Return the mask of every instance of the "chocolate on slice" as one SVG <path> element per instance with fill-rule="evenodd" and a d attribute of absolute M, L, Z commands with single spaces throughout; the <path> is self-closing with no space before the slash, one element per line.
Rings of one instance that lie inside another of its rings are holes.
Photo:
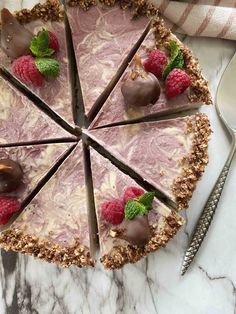
<path fill-rule="evenodd" d="M 23 177 L 23 171 L 21 165 L 17 162 L 9 158 L 0 158 L 0 193 L 4 193 L 11 192 L 15 190 L 21 185 Z"/>
<path fill-rule="evenodd" d="M 135 263 L 150 252 L 155 251 L 164 246 L 176 233 L 183 223 L 183 219 L 177 214 L 170 209 L 155 198 L 152 209 L 149 211 L 147 216 L 137 216 L 131 221 L 124 219 L 121 224 L 115 225 L 108 223 L 104 218 L 101 211 L 103 202 L 115 199 L 123 200 L 125 190 L 129 187 L 136 187 L 141 188 L 136 182 L 117 168 L 107 159 L 102 156 L 92 148 L 90 148 L 92 176 L 93 181 L 95 205 L 98 224 L 100 246 L 101 260 L 105 268 L 112 269 L 119 268 L 128 263 Z"/>
<path fill-rule="evenodd" d="M 82 144 L 81 141 L 78 145 L 30 203 L 9 229 L 0 235 L 0 246 L 6 249 L 20 252 L 55 263 L 67 267 L 73 264 L 80 267 L 90 265 L 94 265 L 94 261 L 91 256 L 88 217 L 88 211 L 87 190 L 85 182 L 84 164 L 83 155 Z"/>

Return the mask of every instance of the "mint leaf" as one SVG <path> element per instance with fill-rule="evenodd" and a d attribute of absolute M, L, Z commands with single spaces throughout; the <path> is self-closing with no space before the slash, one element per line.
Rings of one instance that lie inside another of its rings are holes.
<path fill-rule="evenodd" d="M 50 37 L 49 36 L 48 31 L 47 31 L 43 29 L 39 34 L 32 39 L 30 49 L 33 54 L 37 57 L 48 57 L 52 55 L 55 51 L 53 49 L 49 48 L 50 41 Z"/>
<path fill-rule="evenodd" d="M 36 66 L 39 71 L 43 76 L 50 77 L 58 77 L 60 74 L 60 66 L 58 61 L 54 59 L 50 58 L 36 58 L 35 61 Z"/>
<path fill-rule="evenodd" d="M 141 196 L 140 197 L 138 201 L 140 203 L 144 205 L 147 211 L 148 210 L 152 209 L 152 204 L 154 199 L 155 193 L 153 192 L 147 192 L 145 193 Z"/>
<path fill-rule="evenodd" d="M 126 205 L 125 208 L 125 218 L 131 220 L 135 218 L 135 217 L 139 215 L 143 215 L 147 213 L 147 210 L 145 206 L 137 201 L 133 200 L 129 200 Z"/>
<path fill-rule="evenodd" d="M 179 68 L 182 69 L 184 65 L 184 58 L 182 53 L 179 47 L 175 41 L 171 41 L 169 44 L 171 51 L 171 53 L 169 61 L 164 70 L 162 75 L 163 79 L 166 79 L 167 75 L 175 68 Z"/>

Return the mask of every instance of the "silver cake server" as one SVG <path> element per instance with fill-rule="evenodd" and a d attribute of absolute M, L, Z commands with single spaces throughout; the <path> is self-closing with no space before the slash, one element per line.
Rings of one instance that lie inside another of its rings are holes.
<path fill-rule="evenodd" d="M 227 160 L 212 191 L 200 217 L 197 223 L 196 228 L 194 232 L 188 248 L 185 254 L 183 262 L 181 271 L 181 275 L 185 274 L 190 265 L 198 251 L 205 237 L 211 223 L 217 207 L 227 176 L 229 172 L 230 166 L 236 151 L 236 87 L 235 83 L 236 67 L 236 54 L 235 54 L 226 69 L 221 79 L 217 92 L 216 105 L 217 113 L 229 132 L 232 138 L 232 144 L 230 152 Z"/>

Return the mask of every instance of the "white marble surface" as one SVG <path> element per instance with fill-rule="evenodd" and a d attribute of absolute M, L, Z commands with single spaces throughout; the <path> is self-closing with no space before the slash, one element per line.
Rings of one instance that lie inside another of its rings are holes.
<path fill-rule="evenodd" d="M 236 314 L 236 243 L 236 160 L 234 160 L 215 218 L 204 243 L 191 268 L 184 277 L 179 276 L 183 256 L 191 233 L 203 206 L 227 156 L 230 145 L 229 139 L 216 115 L 214 107 L 206 107 L 201 110 L 207 112 L 211 120 L 213 132 L 210 147 L 210 162 L 204 175 L 192 199 L 190 208 L 186 214 L 187 224 L 167 247 L 134 265 L 129 265 L 118 271 L 104 271 L 99 264 L 93 269 L 65 269 L 13 253 L 7 253 L 2 250 L 0 257 L 0 313 L 15 314 L 19 313 L 26 314 L 55 314 L 100 313 L 104 314 L 121 313 L 131 314 L 135 313 L 184 314 Z M 192 38 L 186 37 L 184 41 L 194 52 L 199 59 L 204 71 L 205 76 L 209 79 L 211 91 L 215 97 L 218 82 L 236 47 L 236 43 L 217 39 Z M 32 5 L 34 1 L 13 1 L 9 0 L 8 3 L 20 6 L 23 3 Z M 0 7 L 4 5 L 5 1 L 0 0 Z"/>

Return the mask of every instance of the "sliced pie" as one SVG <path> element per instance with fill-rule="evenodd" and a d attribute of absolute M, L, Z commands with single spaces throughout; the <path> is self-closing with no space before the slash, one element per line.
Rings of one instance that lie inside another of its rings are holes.
<path fill-rule="evenodd" d="M 68 58 L 66 38 L 66 33 L 64 21 L 64 12 L 59 0 L 49 0 L 42 4 L 37 4 L 32 10 L 24 9 L 15 13 L 15 17 L 11 16 L 9 11 L 2 9 L 2 29 L 1 42 L 0 65 L 8 70 L 13 74 L 18 73 L 17 78 L 29 88 L 34 93 L 44 101 L 49 107 L 70 124 L 74 123 L 73 117 L 72 98 L 72 93 L 70 81 L 70 63 Z M 30 71 L 33 66 L 31 62 L 36 62 L 37 58 L 33 58 L 31 49 L 29 49 L 33 36 L 37 36 L 44 28 L 44 37 L 41 37 L 35 44 L 34 48 L 41 60 L 41 65 L 40 70 L 43 74 L 43 78 Z M 54 49 L 57 53 L 51 54 L 53 50 L 46 52 L 45 32 L 51 32 L 53 38 L 50 43 L 50 47 Z M 31 56 L 31 59 L 28 57 L 18 63 L 17 70 L 15 64 L 13 72 L 13 63 L 22 56 Z M 54 72 L 55 61 L 59 62 L 60 70 L 59 76 L 57 78 L 57 68 Z M 46 59 L 54 60 L 54 63 L 44 62 Z M 21 77 L 18 76 L 21 71 Z M 53 66 L 49 68 L 52 63 Z M 24 67 L 28 67 L 26 70 Z"/>
<path fill-rule="evenodd" d="M 154 122 L 150 122 L 90 130 L 85 132 L 93 139 L 102 146 L 113 156 L 126 165 L 154 187 L 166 195 L 181 208 L 186 208 L 194 190 L 197 182 L 203 172 L 205 167 L 208 162 L 208 142 L 210 134 L 210 130 L 209 121 L 206 115 L 201 114 L 191 116 Z"/>
<path fill-rule="evenodd" d="M 163 204 L 157 199 L 153 200 L 152 208 L 144 215 L 139 215 L 128 220 L 119 210 L 124 210 L 124 206 L 128 199 L 134 195 L 141 196 L 145 191 L 132 179 L 117 168 L 107 159 L 103 157 L 92 148 L 90 150 L 95 203 L 99 234 L 100 244 L 101 261 L 106 268 L 111 269 L 121 268 L 125 263 L 135 263 L 149 253 L 155 251 L 164 246 L 173 237 L 184 222 L 180 216 Z M 112 213 L 117 215 L 117 211 L 121 216 L 111 217 Z M 104 207 L 106 211 L 104 215 Z M 106 218 L 105 214 L 109 215 Z"/>
<path fill-rule="evenodd" d="M 164 25 L 162 19 L 156 19 L 156 21 L 138 50 L 132 61 L 99 112 L 96 118 L 92 123 L 91 128 L 94 128 L 115 123 L 120 123 L 127 121 L 137 120 L 154 115 L 159 116 L 198 107 L 203 103 L 208 104 L 212 103 L 207 81 L 203 77 L 200 70 L 198 62 L 193 56 L 190 50 L 181 43 Z M 174 88 L 179 84 L 178 89 Z M 174 71 L 178 73 L 176 77 Z M 182 69 L 174 69 L 179 67 Z"/>
<path fill-rule="evenodd" d="M 142 1 L 96 1 L 98 2 L 80 0 L 74 1 L 68 0 L 67 10 L 69 21 L 71 27 L 73 40 L 79 73 L 85 109 L 85 114 L 89 114 L 90 110 L 103 101 L 107 96 L 127 65 L 132 56 L 144 37 L 150 21 L 146 15 L 155 15 L 156 11 L 152 6 Z"/>
<path fill-rule="evenodd" d="M 44 178 L 49 171 L 64 155 L 74 144 L 68 143 L 59 143 L 57 144 L 43 144 L 31 146 L 32 145 L 26 146 L 10 147 L 0 148 L 0 194 L 2 193 L 16 197 L 21 202 L 29 195 Z M 18 165 L 21 173 L 19 175 Z"/>
<path fill-rule="evenodd" d="M 90 250 L 90 242 L 88 220 L 88 211 L 87 194 L 85 182 L 83 154 L 82 143 L 79 143 L 72 153 L 58 169 L 54 175 L 46 184 L 26 208 L 25 210 L 11 226 L 11 228 L 0 234 L 0 246 L 8 250 L 17 251 L 23 253 L 68 267 L 73 264 L 79 266 L 94 265 L 94 261 L 91 257 Z"/>
<path fill-rule="evenodd" d="M 72 135 L 66 131 L 35 106 L 31 101 L 18 91 L 10 84 L 2 78 L 0 76 L 0 144 L 10 144 L 37 141 L 62 139 L 63 138 L 68 138 L 75 139 Z"/>

